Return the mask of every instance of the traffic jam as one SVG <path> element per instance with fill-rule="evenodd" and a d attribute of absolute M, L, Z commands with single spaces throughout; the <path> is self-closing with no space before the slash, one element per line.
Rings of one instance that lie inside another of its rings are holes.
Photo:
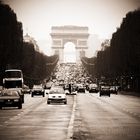
<path fill-rule="evenodd" d="M 91 79 L 88 75 L 84 69 L 81 64 L 69 63 L 62 63 L 64 64 L 57 65 L 50 80 L 44 83 L 42 83 L 38 85 L 33 85 L 32 89 L 31 89 L 26 85 L 24 85 L 23 75 L 21 70 L 16 69 L 6 70 L 5 72 L 5 76 L 6 76 L 3 80 L 3 87 L 1 87 L 0 96 L 0 110 L 4 107 L 8 107 L 10 106 L 17 107 L 22 110 L 22 103 L 24 103 L 24 94 L 31 94 L 31 97 L 38 96 L 46 97 L 44 96 L 47 95 L 47 103 L 49 104 L 52 102 L 63 102 L 64 104 L 68 104 L 67 103 L 66 95 L 76 95 L 79 93 L 94 93 L 99 94 L 100 97 L 105 95 L 106 96 L 110 97 L 111 93 L 113 94 L 117 94 L 119 89 L 119 85 L 109 85 L 109 84 L 102 81 L 102 82 L 97 83 L 97 81 Z"/>

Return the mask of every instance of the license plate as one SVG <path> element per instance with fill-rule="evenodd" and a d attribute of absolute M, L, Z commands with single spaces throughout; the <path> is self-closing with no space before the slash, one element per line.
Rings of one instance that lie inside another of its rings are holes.
<path fill-rule="evenodd" d="M 9 101 L 7 102 L 5 103 L 7 104 L 11 104 L 13 103 Z"/>

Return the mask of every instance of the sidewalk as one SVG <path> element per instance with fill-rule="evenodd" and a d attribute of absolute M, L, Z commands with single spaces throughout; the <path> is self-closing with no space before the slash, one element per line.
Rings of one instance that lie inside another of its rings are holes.
<path fill-rule="evenodd" d="M 128 91 L 119 91 L 118 94 L 127 95 L 135 96 L 140 97 L 140 92 Z"/>

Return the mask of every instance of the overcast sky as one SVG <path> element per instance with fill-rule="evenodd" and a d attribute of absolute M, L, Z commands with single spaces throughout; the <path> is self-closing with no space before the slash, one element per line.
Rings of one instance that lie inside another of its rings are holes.
<path fill-rule="evenodd" d="M 113 32 L 115 32 L 117 27 L 119 27 L 122 20 L 125 16 L 127 12 L 132 11 L 140 7 L 140 0 L 3 0 L 7 5 L 8 3 L 13 10 L 14 10 L 17 15 L 19 22 L 20 20 L 23 24 L 24 35 L 27 32 L 38 41 L 42 42 L 46 40 L 50 37 L 49 35 L 51 31 L 51 27 L 54 26 L 72 25 L 83 26 L 88 26 L 89 28 L 89 33 L 92 34 L 96 34 L 101 38 L 110 38 Z M 44 50 L 45 52 L 45 48 L 44 46 Z"/>

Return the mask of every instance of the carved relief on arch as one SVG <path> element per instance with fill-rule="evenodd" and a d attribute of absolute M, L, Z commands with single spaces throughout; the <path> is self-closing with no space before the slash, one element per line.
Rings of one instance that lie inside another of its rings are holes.
<path fill-rule="evenodd" d="M 87 41 L 85 40 L 80 40 L 79 38 L 78 43 L 78 45 L 83 46 L 87 46 Z"/>
<path fill-rule="evenodd" d="M 62 41 L 61 39 L 54 39 L 53 41 L 53 45 L 60 45 L 61 47 Z"/>

